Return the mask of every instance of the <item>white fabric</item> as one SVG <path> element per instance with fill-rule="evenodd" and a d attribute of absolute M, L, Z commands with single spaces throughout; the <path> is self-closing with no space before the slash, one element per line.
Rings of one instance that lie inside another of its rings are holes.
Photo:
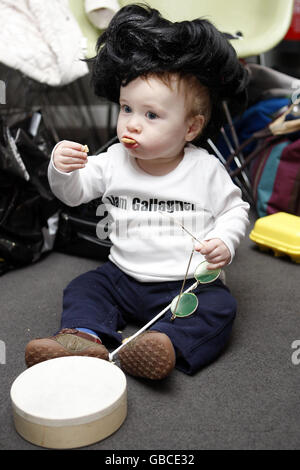
<path fill-rule="evenodd" d="M 85 0 L 85 10 L 89 20 L 93 25 L 100 29 L 105 29 L 114 15 L 119 9 L 119 4 L 117 0 Z"/>
<path fill-rule="evenodd" d="M 9 67 L 19 70 L 27 76 L 39 82 L 54 86 L 59 86 L 67 84 L 88 73 L 87 63 L 80 61 L 84 56 L 85 40 L 76 21 L 72 15 L 68 5 L 68 0 L 53 0 L 49 1 L 41 0 L 1 0 L 0 9 L 0 61 Z"/>
<path fill-rule="evenodd" d="M 41 251 L 41 253 L 47 252 L 52 250 L 54 246 L 55 241 L 58 228 L 59 220 L 59 212 L 54 213 L 51 217 L 47 219 L 47 227 L 43 227 L 42 230 L 44 242 Z"/>
<path fill-rule="evenodd" d="M 163 176 L 152 176 L 142 171 L 121 144 L 115 144 L 108 149 L 107 153 L 89 157 L 85 168 L 69 173 L 63 173 L 55 168 L 52 159 L 49 166 L 48 175 L 52 190 L 56 196 L 68 205 L 75 206 L 102 196 L 107 209 L 113 221 L 111 228 L 110 238 L 113 244 L 110 254 L 111 261 L 127 274 L 141 281 L 163 281 L 183 279 L 193 244 L 191 237 L 166 217 L 160 214 L 160 210 L 179 220 L 195 235 L 201 240 L 219 237 L 228 247 L 233 257 L 240 240 L 244 235 L 248 220 L 249 205 L 241 199 L 241 191 L 232 181 L 222 164 L 205 150 L 189 145 L 185 148 L 184 158 L 172 172 Z M 196 266 L 204 259 L 200 253 L 195 253 L 191 265 L 189 277 L 192 277 Z M 103 227 L 110 220 L 106 216 L 97 227 L 97 236 L 105 238 Z M 103 208 L 99 207 L 97 215 L 104 215 Z"/>

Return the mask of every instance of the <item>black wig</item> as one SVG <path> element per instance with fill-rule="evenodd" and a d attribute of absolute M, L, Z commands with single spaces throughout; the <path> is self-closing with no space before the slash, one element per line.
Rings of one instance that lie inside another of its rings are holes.
<path fill-rule="evenodd" d="M 148 74 L 175 73 L 194 76 L 209 90 L 211 105 L 211 118 L 202 136 L 202 140 L 215 135 L 224 121 L 224 114 L 222 108 L 222 100 L 227 101 L 234 115 L 241 110 L 246 101 L 247 72 L 238 60 L 236 52 L 224 35 L 212 23 L 205 19 L 196 19 L 192 21 L 172 22 L 162 17 L 157 10 L 141 4 L 131 4 L 120 9 L 111 21 L 107 29 L 99 38 L 97 42 L 97 55 L 92 60 L 92 84 L 96 94 L 118 104 L 121 85 L 125 85 L 139 76 L 147 76 Z"/>

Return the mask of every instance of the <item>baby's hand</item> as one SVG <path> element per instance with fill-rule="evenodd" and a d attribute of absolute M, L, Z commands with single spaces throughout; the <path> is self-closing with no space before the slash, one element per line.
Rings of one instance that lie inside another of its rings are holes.
<path fill-rule="evenodd" d="M 195 244 L 195 250 L 199 252 L 204 255 L 209 264 L 207 265 L 207 269 L 215 269 L 222 268 L 230 262 L 231 256 L 230 252 L 225 243 L 221 239 L 216 238 L 201 242 L 203 246 Z"/>
<path fill-rule="evenodd" d="M 59 170 L 68 173 L 80 169 L 84 167 L 87 161 L 87 146 L 84 146 L 79 143 L 64 140 L 57 146 L 54 152 L 53 158 L 54 166 Z"/>

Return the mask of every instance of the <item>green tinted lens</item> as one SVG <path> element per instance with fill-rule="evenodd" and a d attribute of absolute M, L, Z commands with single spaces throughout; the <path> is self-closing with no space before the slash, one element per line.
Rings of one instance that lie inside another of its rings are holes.
<path fill-rule="evenodd" d="M 201 283 L 208 283 L 212 282 L 218 278 L 220 274 L 221 270 L 221 269 L 212 270 L 208 270 L 207 267 L 208 263 L 207 261 L 203 261 L 203 262 L 199 264 L 195 271 L 194 276 L 197 281 Z"/>
<path fill-rule="evenodd" d="M 172 313 L 178 317 L 184 317 L 192 314 L 197 308 L 198 304 L 198 300 L 195 294 L 191 293 L 183 293 L 180 298 L 179 302 L 178 303 L 178 297 L 180 296 L 176 296 L 173 300 L 170 308 Z M 176 313 L 175 311 L 176 308 Z M 177 308 L 176 307 L 177 304 Z"/>

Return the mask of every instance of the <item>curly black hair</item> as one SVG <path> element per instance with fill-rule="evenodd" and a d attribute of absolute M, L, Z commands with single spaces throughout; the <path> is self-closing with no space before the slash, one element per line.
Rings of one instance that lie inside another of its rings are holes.
<path fill-rule="evenodd" d="M 171 73 L 179 74 L 180 76 L 193 75 L 209 90 L 211 106 L 210 120 L 201 136 L 201 140 L 214 137 L 224 122 L 224 114 L 221 101 L 226 100 L 234 116 L 246 107 L 248 75 L 246 70 L 239 61 L 235 51 L 223 33 L 218 30 L 210 21 L 200 18 L 190 21 L 172 22 L 162 17 L 159 11 L 143 4 L 131 4 L 120 9 L 113 18 L 104 33 L 98 39 L 96 49 L 97 55 L 90 60 L 92 67 L 91 81 L 96 95 L 118 103 L 121 85 L 125 86 L 137 77 L 156 74 Z"/>

